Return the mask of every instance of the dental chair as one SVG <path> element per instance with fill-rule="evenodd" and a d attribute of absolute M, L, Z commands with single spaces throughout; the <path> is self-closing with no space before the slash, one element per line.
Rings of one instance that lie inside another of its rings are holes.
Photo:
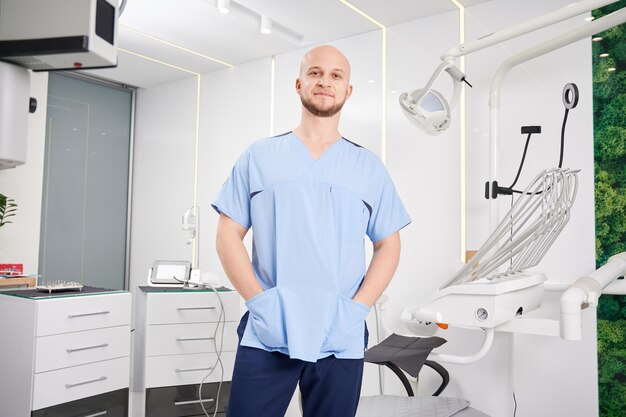
<path fill-rule="evenodd" d="M 488 415 L 470 407 L 469 401 L 462 399 L 439 396 L 449 383 L 449 373 L 443 366 L 436 362 L 426 359 L 431 350 L 445 343 L 445 339 L 438 337 L 421 338 L 417 337 L 409 337 L 393 334 L 380 343 L 365 352 L 365 361 L 387 367 L 399 378 L 408 396 L 382 395 L 361 397 L 356 417 L 489 417 Z M 424 365 L 431 368 L 441 377 L 442 381 L 440 385 L 430 397 L 416 397 L 405 373 L 417 378 L 420 371 Z"/>

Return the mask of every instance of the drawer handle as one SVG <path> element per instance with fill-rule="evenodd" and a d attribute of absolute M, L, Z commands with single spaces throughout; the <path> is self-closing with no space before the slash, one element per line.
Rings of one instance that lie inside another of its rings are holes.
<path fill-rule="evenodd" d="M 198 400 L 182 401 L 174 402 L 174 405 L 177 406 L 185 405 L 202 403 L 209 402 L 214 402 L 214 399 L 204 399 L 202 400 Z"/>
<path fill-rule="evenodd" d="M 190 337 L 188 338 L 176 338 L 176 341 L 180 341 L 178 342 L 185 341 L 200 341 L 211 340 L 215 340 L 215 338 L 213 337 Z"/>
<path fill-rule="evenodd" d="M 180 307 L 176 309 L 180 311 L 189 310 L 214 310 L 217 308 L 214 306 L 209 306 L 207 307 Z"/>
<path fill-rule="evenodd" d="M 175 372 L 178 373 L 186 372 L 199 371 L 210 371 L 214 369 L 213 367 L 209 367 L 205 368 L 179 368 L 175 369 Z"/>
<path fill-rule="evenodd" d="M 78 348 L 70 348 L 66 349 L 67 353 L 69 353 L 86 350 L 104 347 L 106 347 L 110 345 L 107 343 L 103 343 L 99 345 L 97 345 L 84 347 Z"/>
<path fill-rule="evenodd" d="M 72 318 L 89 316 L 98 315 L 103 315 L 108 314 L 111 312 L 109 311 L 100 311 L 98 312 L 87 313 L 77 314 L 70 314 L 69 313 L 68 318 Z"/>
<path fill-rule="evenodd" d="M 102 377 L 95 379 L 81 382 L 72 384 L 67 384 L 65 385 L 67 389 L 91 383 L 103 381 L 109 379 L 105 376 L 102 376 Z"/>
<path fill-rule="evenodd" d="M 92 414 L 90 414 L 83 417 L 96 417 L 105 415 L 109 412 L 105 411 L 101 411 L 103 412 L 99 412 Z"/>

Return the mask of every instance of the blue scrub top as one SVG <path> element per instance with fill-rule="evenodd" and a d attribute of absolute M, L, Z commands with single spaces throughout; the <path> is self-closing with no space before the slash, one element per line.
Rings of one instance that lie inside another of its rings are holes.
<path fill-rule="evenodd" d="M 252 265 L 256 276 L 264 291 L 245 302 L 250 316 L 240 345 L 285 353 L 292 358 L 313 362 L 332 354 L 338 358 L 359 359 L 364 356 L 364 321 L 369 311 L 369 306 L 352 300 L 366 274 L 364 236 L 375 242 L 395 233 L 411 221 L 383 164 L 374 153 L 344 138 L 339 139 L 316 161 L 305 145 L 292 131 L 283 135 L 263 139 L 252 144 L 240 157 L 212 205 L 218 213 L 223 213 L 244 227 L 253 229 Z"/>

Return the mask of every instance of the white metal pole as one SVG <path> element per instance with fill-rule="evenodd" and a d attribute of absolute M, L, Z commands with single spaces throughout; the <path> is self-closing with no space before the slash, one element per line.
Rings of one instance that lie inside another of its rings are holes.
<path fill-rule="evenodd" d="M 587 0 L 571 4 L 546 14 L 529 20 L 500 31 L 492 33 L 478 39 L 470 41 L 446 50 L 440 58 L 443 60 L 460 57 L 485 48 L 550 25 L 589 11 L 599 8 L 617 1 L 618 0 Z"/>

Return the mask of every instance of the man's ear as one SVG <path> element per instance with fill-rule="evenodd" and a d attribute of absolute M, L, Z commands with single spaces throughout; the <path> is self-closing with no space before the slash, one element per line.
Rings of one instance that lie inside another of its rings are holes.
<path fill-rule="evenodd" d="M 350 84 L 349 84 L 346 90 L 346 100 L 350 98 L 352 94 L 353 90 L 353 86 Z"/>
<path fill-rule="evenodd" d="M 298 92 L 299 93 L 301 89 L 301 82 L 299 78 L 297 78 L 295 84 L 296 92 Z"/>

